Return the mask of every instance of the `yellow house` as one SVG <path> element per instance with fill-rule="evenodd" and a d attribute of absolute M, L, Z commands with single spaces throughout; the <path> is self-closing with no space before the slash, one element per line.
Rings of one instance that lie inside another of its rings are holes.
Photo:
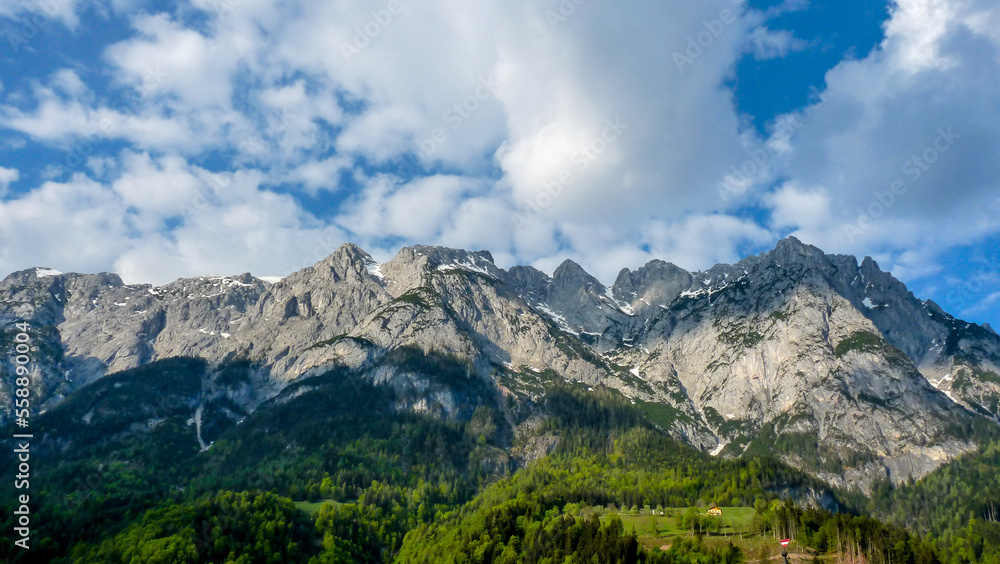
<path fill-rule="evenodd" d="M 722 510 L 718 507 L 714 506 L 709 509 L 708 508 L 707 514 L 711 516 L 722 516 Z"/>

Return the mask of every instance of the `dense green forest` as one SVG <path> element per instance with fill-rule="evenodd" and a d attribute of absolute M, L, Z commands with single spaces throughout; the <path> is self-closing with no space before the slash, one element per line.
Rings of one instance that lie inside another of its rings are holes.
<path fill-rule="evenodd" d="M 609 391 L 555 384 L 543 398 L 515 402 L 490 394 L 487 386 L 469 379 L 467 367 L 453 358 L 403 349 L 387 360 L 459 392 L 468 411 L 453 419 L 397 409 L 407 391 L 373 384 L 365 376 L 340 369 L 293 384 L 253 413 L 244 413 L 230 397 L 251 383 L 256 367 L 244 361 L 213 368 L 196 359 L 171 359 L 97 381 L 35 420 L 31 552 L 13 548 L 13 488 L 3 484 L 3 541 L 8 561 L 74 563 L 121 562 L 506 563 L 625 562 L 722 564 L 766 560 L 777 538 L 790 537 L 798 554 L 813 562 L 870 562 L 874 564 L 1000 564 L 1000 446 L 994 442 L 912 484 L 897 488 L 885 483 L 869 498 L 835 489 L 766 455 L 714 459 L 669 437 L 626 399 Z M 535 435 L 559 437 L 552 453 L 525 466 L 517 465 L 511 448 L 522 443 L 511 422 L 536 419 Z M 748 523 L 702 527 L 699 509 L 712 505 L 752 508 Z M 634 530 L 636 520 L 664 515 L 664 507 L 676 510 L 680 530 L 662 539 Z M 193 431 L 192 411 L 200 406 L 200 436 Z M 14 463 L 5 449 L 4 466 Z"/>
<path fill-rule="evenodd" d="M 938 469 L 921 480 L 903 487 L 893 488 L 884 482 L 876 491 L 867 505 L 867 511 L 915 531 L 927 532 L 935 539 L 941 553 L 951 562 L 1000 562 L 1000 462 L 1000 442 L 992 441 L 981 446 L 977 452 L 960 458 Z"/>

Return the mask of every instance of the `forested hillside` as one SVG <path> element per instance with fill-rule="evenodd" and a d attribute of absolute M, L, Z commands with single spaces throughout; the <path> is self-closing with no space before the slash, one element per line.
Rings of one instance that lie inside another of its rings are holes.
<path fill-rule="evenodd" d="M 730 564 L 775 555 L 774 539 L 789 535 L 798 554 L 813 558 L 864 558 L 880 564 L 997 563 L 1000 552 L 997 523 L 998 447 L 994 444 L 939 470 L 920 482 L 895 489 L 885 483 L 872 499 L 835 489 L 770 457 L 714 458 L 676 441 L 647 419 L 645 413 L 615 391 L 557 384 L 535 403 L 517 406 L 482 394 L 472 380 L 462 384 L 475 408 L 468 418 L 454 420 L 396 409 L 406 393 L 340 369 L 295 384 L 251 414 L 240 413 L 226 398 L 252 376 L 254 366 L 243 362 L 211 368 L 201 361 L 174 358 L 99 381 L 39 418 L 33 491 L 39 492 L 31 552 L 11 552 L 16 562 L 519 562 L 687 562 Z M 466 374 L 464 364 L 446 355 L 423 355 L 410 351 L 394 359 L 454 384 Z M 514 455 L 527 439 L 513 434 L 510 420 L 527 417 L 537 421 L 533 437 L 558 437 L 548 454 L 522 467 Z M 748 508 L 750 520 L 711 522 L 697 516 L 709 505 Z M 659 522 L 662 535 L 634 529 L 644 518 Z M 7 506 L 3 534 L 11 534 L 13 508 Z"/>

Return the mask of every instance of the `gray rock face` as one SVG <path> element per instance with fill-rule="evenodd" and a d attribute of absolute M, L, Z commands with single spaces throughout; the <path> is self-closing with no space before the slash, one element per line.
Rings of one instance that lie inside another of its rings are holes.
<path fill-rule="evenodd" d="M 620 345 L 622 336 L 633 321 L 630 308 L 626 304 L 615 299 L 610 290 L 573 261 L 566 260 L 556 269 L 551 278 L 530 267 L 512 267 L 506 276 L 506 280 L 524 301 L 553 321 L 563 331 L 569 333 L 603 353 L 614 349 Z"/>
<path fill-rule="evenodd" d="M 409 347 L 454 356 L 470 363 L 469 378 L 484 384 L 498 397 L 536 398 L 558 379 L 617 390 L 675 436 L 714 454 L 730 456 L 767 449 L 833 483 L 866 485 L 881 475 L 899 481 L 920 476 L 976 444 L 948 430 L 976 415 L 997 419 L 1000 394 L 1000 337 L 990 329 L 954 319 L 931 302 L 922 302 L 869 258 L 859 265 L 853 257 L 830 255 L 790 238 L 769 252 L 695 274 L 658 260 L 634 271 L 624 269 L 610 289 L 569 260 L 550 276 L 530 267 L 497 268 L 490 253 L 421 246 L 402 249 L 391 261 L 380 265 L 357 246 L 346 244 L 325 260 L 273 284 L 247 274 L 180 280 L 162 287 L 124 284 L 115 274 L 58 274 L 41 268 L 14 273 L 0 283 L 0 320 L 4 345 L 9 348 L 17 320 L 31 322 L 35 348 L 34 392 L 39 410 L 55 404 L 79 386 L 108 374 L 174 356 L 198 356 L 215 363 L 244 358 L 262 367 L 261 392 L 252 394 L 255 402 L 288 384 L 340 365 L 363 370 L 381 384 L 407 391 L 404 408 L 452 418 L 469 414 L 461 393 L 428 384 L 424 376 L 383 362 L 393 352 Z M 550 450 L 554 437 L 524 436 L 527 457 Z"/>
<path fill-rule="evenodd" d="M 290 370 L 299 353 L 315 345 L 348 333 L 372 310 L 392 300 L 375 262 L 367 253 L 353 245 L 344 245 L 329 257 L 313 266 L 297 272 L 270 286 L 260 297 L 243 320 L 234 325 L 233 341 L 228 352 L 251 358 L 270 367 L 275 378 L 282 381 L 293 379 L 298 373 Z"/>
<path fill-rule="evenodd" d="M 651 311 L 657 305 L 669 303 L 675 299 L 683 292 L 692 288 L 694 281 L 692 274 L 675 265 L 658 260 L 654 260 L 634 272 L 624 268 L 620 273 L 613 287 L 614 297 L 624 302 L 634 304 L 635 311 L 640 314 Z"/>
<path fill-rule="evenodd" d="M 5 339 L 11 337 L 16 321 L 30 320 L 37 347 L 32 361 L 36 371 L 36 406 L 42 408 L 62 399 L 69 391 L 109 373 L 136 367 L 156 359 L 183 356 L 219 357 L 229 350 L 233 327 L 259 299 L 268 284 L 247 274 L 234 277 L 210 276 L 178 281 L 159 288 L 143 285 L 128 286 L 115 274 L 82 275 L 76 274 L 55 274 L 43 269 L 31 269 L 9 275 L 0 285 L 0 321 Z"/>

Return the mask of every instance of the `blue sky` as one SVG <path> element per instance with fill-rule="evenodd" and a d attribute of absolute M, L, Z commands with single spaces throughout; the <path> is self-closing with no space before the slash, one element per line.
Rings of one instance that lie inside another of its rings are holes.
<path fill-rule="evenodd" d="M 831 252 L 873 256 L 922 296 L 974 322 L 1000 321 L 1000 129 L 1000 90 L 1000 6 L 986 0 L 811 1 L 547 0 L 465 3 L 454 0 L 317 1 L 203 0 L 175 3 L 129 0 L 0 0 L 0 274 L 41 264 L 65 271 L 116 271 L 128 281 L 159 283 L 208 272 L 284 275 L 319 260 L 345 241 L 356 242 L 384 261 L 403 245 L 420 243 L 491 249 L 500 264 L 529 263 L 548 271 L 570 257 L 607 282 L 624 266 L 635 267 L 657 257 L 695 270 L 764 250 L 789 233 Z"/>

